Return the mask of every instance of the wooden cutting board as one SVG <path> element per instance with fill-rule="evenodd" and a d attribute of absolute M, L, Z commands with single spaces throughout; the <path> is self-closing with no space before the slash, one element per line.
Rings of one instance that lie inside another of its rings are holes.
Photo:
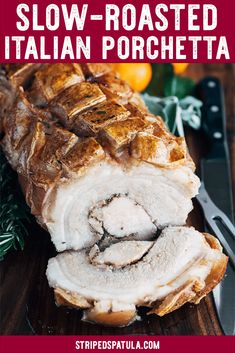
<path fill-rule="evenodd" d="M 52 335 L 57 334 L 86 335 L 125 334 L 129 335 L 136 334 L 159 335 L 221 335 L 222 333 L 215 310 L 212 296 L 210 295 L 203 299 L 198 306 L 187 304 L 178 310 L 161 318 L 154 315 L 147 316 L 145 309 L 141 310 L 142 321 L 138 321 L 126 328 L 112 328 L 99 326 L 81 321 L 82 312 L 65 308 L 59 308 L 54 304 L 53 291 L 49 288 L 45 274 L 48 259 L 56 254 L 48 233 L 41 229 L 33 219 L 29 231 L 30 235 L 26 242 L 26 246 L 23 252 L 10 253 L 0 265 L 1 277 L 0 303 L 1 307 L 0 333 L 5 335 L 18 334 L 37 334 Z M 191 154 L 197 164 L 200 158 L 206 151 L 207 147 L 204 137 L 199 133 L 187 130 L 187 140 Z M 199 206 L 195 204 L 194 211 L 189 215 L 188 225 L 194 225 L 198 230 L 203 231 L 203 220 Z M 208 65 L 195 64 L 190 67 L 191 76 L 201 78 L 204 74 L 208 74 Z M 221 65 L 215 71 L 221 79 L 222 71 L 230 82 L 230 76 L 226 76 L 229 66 Z M 235 125 L 231 124 L 232 132 Z"/>

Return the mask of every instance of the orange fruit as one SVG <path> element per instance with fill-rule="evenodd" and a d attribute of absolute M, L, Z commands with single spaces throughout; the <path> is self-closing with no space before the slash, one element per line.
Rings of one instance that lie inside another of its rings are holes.
<path fill-rule="evenodd" d="M 174 73 L 176 74 L 180 74 L 184 72 L 188 66 L 190 64 L 188 63 L 172 63 L 174 69 Z"/>
<path fill-rule="evenodd" d="M 127 81 L 133 90 L 139 92 L 143 91 L 148 85 L 152 77 L 152 71 L 151 64 L 147 63 L 116 63 L 118 64 L 113 64 L 114 69 L 118 72 L 120 76 L 123 80 Z"/>

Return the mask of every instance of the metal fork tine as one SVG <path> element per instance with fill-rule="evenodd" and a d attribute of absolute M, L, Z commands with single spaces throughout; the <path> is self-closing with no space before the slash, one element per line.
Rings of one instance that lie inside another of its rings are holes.
<path fill-rule="evenodd" d="M 202 182 L 199 193 L 196 197 L 201 205 L 205 215 L 206 220 L 208 224 L 221 243 L 230 259 L 233 267 L 235 270 L 235 254 L 221 231 L 216 223 L 216 219 L 220 221 L 229 233 L 234 237 L 235 235 L 235 227 L 225 214 L 215 205 L 209 196 L 206 190 L 203 182 Z"/>
<path fill-rule="evenodd" d="M 225 251 L 229 257 L 234 268 L 235 268 L 235 255 L 232 249 L 228 243 L 224 236 L 217 225 L 214 219 L 208 218 L 207 221 L 209 225 L 218 238 L 224 248 Z"/>
<path fill-rule="evenodd" d="M 218 216 L 214 217 L 221 221 L 224 226 L 233 238 L 235 239 L 235 228 L 234 226 L 228 217 L 224 214 L 220 214 L 222 213 L 218 214 Z"/>
<path fill-rule="evenodd" d="M 225 213 L 224 213 L 214 204 L 206 190 L 203 182 L 202 181 L 200 188 L 200 194 L 208 199 L 210 203 L 210 208 L 213 208 L 214 214 L 215 212 L 215 217 L 217 216 L 222 219 L 224 223 L 227 227 L 230 232 L 231 230 L 232 235 L 235 236 L 235 227 L 231 221 L 230 220 Z M 199 194 L 198 196 L 200 196 Z"/>
<path fill-rule="evenodd" d="M 235 238 L 235 227 L 226 214 L 221 211 L 213 202 L 207 192 L 205 188 L 204 183 L 202 183 L 200 189 L 200 190 L 204 196 L 205 195 L 207 199 L 208 199 L 210 203 L 210 208 L 212 212 L 213 210 L 213 218 L 216 218 L 222 221 L 223 224 L 226 228 L 233 238 Z"/>

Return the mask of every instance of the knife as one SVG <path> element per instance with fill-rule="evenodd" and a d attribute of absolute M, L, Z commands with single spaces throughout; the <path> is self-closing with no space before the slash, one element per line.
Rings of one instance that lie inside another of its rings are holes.
<path fill-rule="evenodd" d="M 197 199 L 202 207 L 207 225 L 214 234 L 220 241 L 229 257 L 229 261 L 224 279 L 220 283 L 213 291 L 213 295 L 217 313 L 223 330 L 226 335 L 235 335 L 235 297 L 234 293 L 235 281 L 234 257 L 235 249 L 235 233 L 233 221 L 232 187 L 231 182 L 229 158 L 228 148 L 226 134 L 224 100 L 222 88 L 219 80 L 212 77 L 208 77 L 199 82 L 196 89 L 196 93 L 199 99 L 203 101 L 202 112 L 202 127 L 208 139 L 210 149 L 206 157 L 201 160 L 201 178 L 202 182 Z"/>

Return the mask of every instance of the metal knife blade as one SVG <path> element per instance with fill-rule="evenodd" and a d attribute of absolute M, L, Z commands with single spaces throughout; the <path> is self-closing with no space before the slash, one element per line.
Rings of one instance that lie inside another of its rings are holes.
<path fill-rule="evenodd" d="M 225 241 L 222 241 L 224 248 L 229 248 L 230 256 L 234 248 L 234 235 L 227 231 L 220 222 L 214 223 L 209 221 L 213 218 L 216 218 L 215 211 L 223 211 L 233 223 L 233 216 L 232 192 L 227 141 L 226 137 L 225 120 L 224 101 L 222 89 L 219 80 L 212 77 L 207 77 L 198 84 L 197 89 L 197 96 L 203 101 L 202 114 L 202 127 L 208 138 L 210 149 L 209 154 L 201 162 L 201 179 L 210 197 L 208 202 L 202 187 L 197 198 L 203 209 L 207 223 L 212 232 L 219 237 L 223 237 Z M 235 334 L 235 297 L 234 293 L 235 281 L 235 274 L 234 265 L 230 259 L 225 276 L 221 283 L 214 289 L 213 294 L 215 304 L 218 316 L 223 330 L 225 334 L 231 335 Z M 213 201 L 216 205 L 213 208 Z"/>

